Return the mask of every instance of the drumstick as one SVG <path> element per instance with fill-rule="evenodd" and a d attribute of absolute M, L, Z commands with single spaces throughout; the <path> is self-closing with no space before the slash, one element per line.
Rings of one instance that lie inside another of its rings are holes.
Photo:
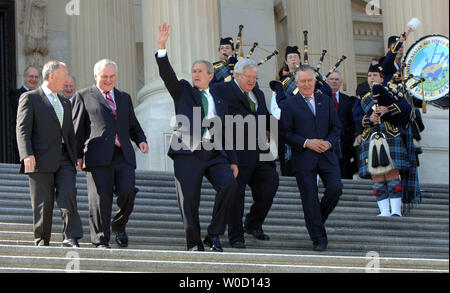
<path fill-rule="evenodd" d="M 427 113 L 427 109 L 426 104 L 424 92 L 424 82 L 423 79 L 421 83 L 422 91 L 422 96 L 423 100 L 422 109 L 423 114 L 426 114 Z"/>

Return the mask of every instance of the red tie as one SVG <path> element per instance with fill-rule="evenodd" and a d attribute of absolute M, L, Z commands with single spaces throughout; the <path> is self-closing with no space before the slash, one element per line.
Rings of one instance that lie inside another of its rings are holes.
<path fill-rule="evenodd" d="M 336 92 L 333 93 L 333 94 L 336 107 L 337 111 L 338 110 L 339 104 L 337 98 Z"/>
<path fill-rule="evenodd" d="M 106 95 L 106 101 L 109 106 L 111 109 L 116 120 L 117 120 L 117 107 L 115 102 L 113 98 L 110 93 L 111 92 L 107 92 L 103 93 Z M 121 146 L 118 135 L 116 132 L 115 141 L 115 145 L 120 148 Z"/>

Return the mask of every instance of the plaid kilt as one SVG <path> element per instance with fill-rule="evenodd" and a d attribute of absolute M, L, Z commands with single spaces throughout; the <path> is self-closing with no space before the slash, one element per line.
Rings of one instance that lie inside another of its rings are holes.
<path fill-rule="evenodd" d="M 410 160 L 405 143 L 404 142 L 401 135 L 394 137 L 386 133 L 384 126 L 382 123 L 380 131 L 384 133 L 389 146 L 390 152 L 391 157 L 394 164 L 394 168 L 400 170 L 408 170 L 410 167 Z M 362 141 L 359 152 L 358 156 L 359 164 L 359 176 L 362 178 L 370 179 L 371 177 L 368 171 L 369 147 L 370 143 L 370 139 L 365 140 L 367 141 Z M 370 134 L 372 135 L 374 132 L 374 128 L 372 128 Z"/>

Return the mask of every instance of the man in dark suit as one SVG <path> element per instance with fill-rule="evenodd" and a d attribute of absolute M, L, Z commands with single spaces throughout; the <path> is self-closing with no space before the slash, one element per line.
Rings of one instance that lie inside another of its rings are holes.
<path fill-rule="evenodd" d="M 340 169 L 337 156 L 333 149 L 336 145 L 341 128 L 334 101 L 330 97 L 314 93 L 315 84 L 314 71 L 310 66 L 301 66 L 297 74 L 296 82 L 300 92 L 282 104 L 281 118 L 282 128 L 282 134 L 287 143 L 292 147 L 293 170 L 296 175 L 298 185 L 301 196 L 306 225 L 315 250 L 320 251 L 327 250 L 328 240 L 325 228 L 325 223 L 328 217 L 338 203 L 343 188 L 340 176 Z M 324 196 L 320 203 L 318 197 L 317 174 L 321 178 L 325 188 Z"/>
<path fill-rule="evenodd" d="M 245 248 L 244 231 L 260 240 L 267 240 L 271 238 L 263 232 L 262 226 L 271 207 L 279 185 L 279 178 L 274 161 L 265 161 L 260 159 L 263 152 L 258 144 L 260 135 L 266 141 L 267 132 L 270 128 L 270 115 L 267 108 L 264 93 L 257 87 L 258 67 L 255 61 L 248 59 L 243 59 L 235 65 L 235 77 L 233 81 L 216 85 L 211 90 L 228 103 L 231 115 L 238 116 L 256 121 L 253 132 L 258 134 L 251 137 L 251 125 L 246 124 L 241 138 L 236 131 L 233 136 L 234 148 L 237 152 L 239 164 L 239 170 L 237 196 L 233 206 L 228 224 L 229 243 L 235 248 Z M 254 202 L 245 218 L 245 225 L 242 221 L 244 213 L 245 193 L 247 185 L 251 188 Z M 239 150 L 236 146 L 243 142 L 243 149 Z M 265 125 L 261 125 L 261 116 L 265 121 Z M 253 140 L 254 148 L 248 140 Z"/>
<path fill-rule="evenodd" d="M 343 93 L 340 90 L 343 80 L 342 74 L 338 71 L 335 71 L 327 77 L 327 82 L 331 88 L 333 93 L 333 97 L 341 124 L 342 128 L 341 129 L 340 141 L 338 155 L 340 163 L 342 179 L 353 179 L 353 175 L 356 171 L 355 165 L 356 161 L 356 152 L 353 146 L 355 138 L 355 128 L 353 120 L 353 107 L 355 100 Z"/>
<path fill-rule="evenodd" d="M 234 199 L 237 184 L 235 179 L 238 174 L 237 157 L 234 151 L 223 151 L 223 136 L 216 135 L 214 130 L 203 125 L 195 128 L 195 120 L 202 121 L 215 119 L 214 128 L 216 128 L 216 122 L 223 125 L 224 118 L 228 111 L 227 103 L 209 90 L 209 85 L 214 75 L 214 69 L 211 63 L 204 61 L 195 61 L 192 68 L 192 79 L 193 87 L 187 80 L 178 80 L 167 56 L 166 43 L 169 37 L 170 26 L 165 23 L 159 27 L 159 33 L 157 42 L 159 48 L 156 58 L 161 77 L 174 101 L 176 115 L 187 120 L 184 124 L 178 121 L 175 130 L 168 155 L 173 159 L 174 165 L 177 196 L 186 234 L 187 250 L 192 251 L 204 251 L 204 243 L 214 251 L 223 252 L 219 237 L 224 234 L 228 218 L 230 204 Z M 210 225 L 207 230 L 208 234 L 202 244 L 200 227 L 199 212 L 200 196 L 202 180 L 205 175 L 217 192 Z"/>
<path fill-rule="evenodd" d="M 29 91 L 35 90 L 37 88 L 39 81 L 39 70 L 33 66 L 28 66 L 25 70 L 23 75 L 23 79 L 24 83 L 22 87 L 13 91 L 10 95 L 10 104 L 11 112 L 10 110 L 11 115 L 10 124 L 13 131 L 14 141 L 14 149 L 13 147 L 14 158 L 12 163 L 19 164 L 20 162 L 19 153 L 17 147 L 16 134 L 15 129 L 16 131 L 16 122 L 19 99 L 21 95 Z"/>
<path fill-rule="evenodd" d="M 76 79 L 74 76 L 70 75 L 69 75 L 64 85 L 63 94 L 66 99 L 69 100 L 70 103 L 73 108 L 74 100 L 75 102 L 76 84 Z"/>
<path fill-rule="evenodd" d="M 109 243 L 111 231 L 111 225 L 117 244 L 121 247 L 128 247 L 128 238 L 125 228 L 133 209 L 137 190 L 135 184 L 136 157 L 130 139 L 136 143 L 142 153 L 147 153 L 149 148 L 146 141 L 146 137 L 135 115 L 131 97 L 126 93 L 115 88 L 117 69 L 116 63 L 107 59 L 99 61 L 95 66 L 94 73 L 96 85 L 77 92 L 73 108 L 74 125 L 78 144 L 78 169 L 87 171 L 87 179 L 90 215 L 91 242 L 99 248 L 110 248 Z M 114 192 L 117 196 L 117 204 L 119 209 L 111 222 L 112 203 Z"/>
<path fill-rule="evenodd" d="M 21 172 L 29 175 L 30 192 L 34 218 L 34 234 L 36 246 L 49 246 L 51 233 L 53 210 L 55 198 L 62 215 L 63 223 L 63 246 L 72 247 L 79 247 L 78 239 L 83 237 L 80 217 L 77 210 L 76 191 L 76 145 L 70 105 L 63 97 L 57 95 L 63 88 L 68 72 L 65 64 L 55 61 L 50 61 L 44 66 L 43 73 L 44 84 L 39 88 L 22 95 L 19 102 L 17 118 L 17 139 L 21 162 Z"/>

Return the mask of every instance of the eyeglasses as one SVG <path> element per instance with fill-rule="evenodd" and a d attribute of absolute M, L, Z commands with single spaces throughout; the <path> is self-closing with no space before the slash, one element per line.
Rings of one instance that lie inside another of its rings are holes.
<path fill-rule="evenodd" d="M 239 75 L 241 76 L 248 80 L 253 81 L 257 81 L 260 79 L 256 76 L 250 76 L 243 74 Z"/>

